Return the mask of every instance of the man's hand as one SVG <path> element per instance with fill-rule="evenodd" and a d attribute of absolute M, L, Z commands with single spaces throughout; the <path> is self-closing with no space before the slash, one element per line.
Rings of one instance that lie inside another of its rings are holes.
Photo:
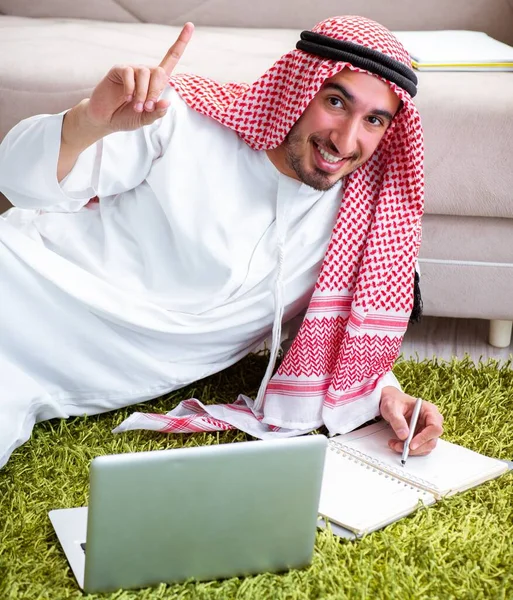
<path fill-rule="evenodd" d="M 114 66 L 94 89 L 90 98 L 82 101 L 64 115 L 61 136 L 61 143 L 57 168 L 57 178 L 59 182 L 65 178 L 74 166 L 79 155 L 87 148 L 111 133 L 118 131 L 131 131 L 152 123 L 165 115 L 168 107 L 168 101 L 159 98 L 168 83 L 170 75 L 181 57 L 195 29 L 192 23 L 186 23 L 176 41 L 169 49 L 158 67 L 133 66 Z"/>
<path fill-rule="evenodd" d="M 87 119 L 94 128 L 105 129 L 112 132 L 134 130 L 149 124 L 162 117 L 166 113 L 169 103 L 164 100 L 159 100 L 161 93 L 168 84 L 169 78 L 184 52 L 193 34 L 194 28 L 193 23 L 186 23 L 177 39 L 168 51 L 158 66 L 154 67 L 127 65 L 114 66 L 100 82 L 93 91 L 85 106 L 85 112 Z"/>
<path fill-rule="evenodd" d="M 416 399 L 391 386 L 383 387 L 381 395 L 380 408 L 381 415 L 391 426 L 397 437 L 390 440 L 388 444 L 390 448 L 399 453 L 403 451 L 404 442 L 409 434 L 409 422 L 415 405 Z M 416 430 L 417 431 L 410 444 L 410 455 L 426 455 L 434 449 L 438 439 L 443 434 L 443 418 L 436 406 L 429 402 L 423 401 Z"/>

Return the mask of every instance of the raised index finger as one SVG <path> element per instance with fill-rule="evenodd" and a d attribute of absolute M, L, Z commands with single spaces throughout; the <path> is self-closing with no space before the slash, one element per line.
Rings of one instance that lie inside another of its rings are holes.
<path fill-rule="evenodd" d="M 179 61 L 192 36 L 194 29 L 193 23 L 187 21 L 176 41 L 169 49 L 159 66 L 165 70 L 168 75 L 170 75 Z"/>

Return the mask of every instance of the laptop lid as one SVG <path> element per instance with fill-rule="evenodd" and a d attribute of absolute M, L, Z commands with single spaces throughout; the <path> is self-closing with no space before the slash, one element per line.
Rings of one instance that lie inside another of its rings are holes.
<path fill-rule="evenodd" d="M 175 582 L 187 579 L 206 580 L 303 567 L 311 562 L 315 537 L 317 516 L 327 440 L 321 434 L 302 437 L 103 456 L 92 460 L 90 472 L 90 491 L 84 588 L 88 593 L 149 586 L 163 582 Z"/>

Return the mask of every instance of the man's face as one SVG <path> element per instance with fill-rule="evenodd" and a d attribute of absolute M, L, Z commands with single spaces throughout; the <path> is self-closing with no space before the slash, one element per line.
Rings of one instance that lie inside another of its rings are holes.
<path fill-rule="evenodd" d="M 342 178 L 358 168 L 371 157 L 391 122 L 400 105 L 400 100 L 386 83 L 368 74 L 354 72 L 346 68 L 333 77 L 326 80 L 299 120 L 295 123 L 282 144 L 275 149 L 267 151 L 269 158 L 280 172 L 296 179 L 316 189 L 324 191 L 329 189 Z"/>

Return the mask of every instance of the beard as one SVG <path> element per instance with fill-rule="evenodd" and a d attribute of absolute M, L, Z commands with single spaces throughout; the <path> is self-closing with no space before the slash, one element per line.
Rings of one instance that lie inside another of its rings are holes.
<path fill-rule="evenodd" d="M 348 173 L 344 173 L 337 177 L 335 174 L 329 174 L 314 166 L 313 170 L 308 170 L 303 163 L 303 159 L 305 152 L 304 136 L 300 132 L 298 128 L 299 121 L 291 128 L 284 141 L 285 153 L 288 166 L 294 171 L 301 182 L 319 191 L 326 191 L 330 189 L 348 174 L 359 166 L 356 162 L 356 157 L 352 157 L 349 162 L 354 164 L 353 168 Z M 307 144 L 315 143 L 324 148 L 330 148 L 336 153 L 337 151 L 329 139 L 327 140 L 317 134 L 313 134 L 307 139 Z"/>

